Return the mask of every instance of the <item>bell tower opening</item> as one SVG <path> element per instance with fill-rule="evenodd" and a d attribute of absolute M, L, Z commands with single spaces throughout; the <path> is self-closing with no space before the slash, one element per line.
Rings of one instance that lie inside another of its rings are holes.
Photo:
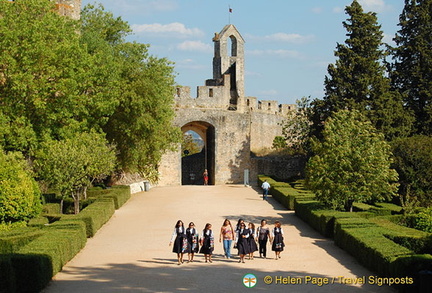
<path fill-rule="evenodd" d="M 216 33 L 213 39 L 214 45 L 213 72 L 213 79 L 209 81 L 207 85 L 225 86 L 229 87 L 229 94 L 226 98 L 229 103 L 228 110 L 237 110 L 238 100 L 244 96 L 244 40 L 234 25 L 229 24 L 225 26 L 220 33 Z M 229 74 L 229 84 L 224 84 L 226 80 L 224 77 Z"/>

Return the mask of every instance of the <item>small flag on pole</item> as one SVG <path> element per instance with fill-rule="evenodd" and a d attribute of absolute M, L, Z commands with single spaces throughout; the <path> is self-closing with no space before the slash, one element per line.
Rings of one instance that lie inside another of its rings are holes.
<path fill-rule="evenodd" d="M 229 12 L 232 13 L 232 9 L 233 8 L 229 7 Z"/>

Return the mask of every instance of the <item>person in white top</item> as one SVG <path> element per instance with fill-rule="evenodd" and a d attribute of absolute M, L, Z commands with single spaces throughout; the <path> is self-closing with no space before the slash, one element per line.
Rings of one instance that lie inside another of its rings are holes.
<path fill-rule="evenodd" d="M 275 226 L 273 230 L 272 231 L 272 235 L 273 241 L 272 246 L 272 250 L 275 251 L 276 260 L 279 260 L 277 259 L 281 258 L 280 254 L 284 249 L 285 244 L 284 243 L 284 233 L 281 227 L 281 225 L 280 221 L 276 220 L 274 224 Z"/>
<path fill-rule="evenodd" d="M 186 230 L 182 221 L 178 220 L 175 226 L 169 245 L 170 247 L 173 243 L 173 253 L 177 253 L 178 265 L 182 264 L 183 262 L 183 254 L 186 252 L 187 246 Z"/>
<path fill-rule="evenodd" d="M 261 187 L 263 190 L 263 200 L 266 200 L 268 195 L 269 190 L 271 187 L 269 183 L 268 184 L 267 180 L 265 180 L 262 185 Z"/>

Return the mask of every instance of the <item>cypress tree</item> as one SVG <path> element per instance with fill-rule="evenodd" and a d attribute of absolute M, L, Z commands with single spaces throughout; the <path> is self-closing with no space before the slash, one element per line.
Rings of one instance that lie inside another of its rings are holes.
<path fill-rule="evenodd" d="M 403 97 L 405 104 L 415 113 L 415 129 L 418 134 L 432 135 L 432 108 L 431 104 L 432 98 L 432 0 L 405 0 L 405 5 L 400 17 L 399 30 L 394 39 L 397 48 L 393 48 L 393 63 L 391 75 L 393 88 L 399 91 Z"/>
<path fill-rule="evenodd" d="M 362 6 L 355 0 L 345 9 L 349 17 L 343 24 L 347 31 L 345 44 L 338 44 L 334 55 L 338 58 L 335 64 L 330 64 L 328 68 L 328 74 L 325 78 L 325 96 L 323 101 L 315 104 L 317 108 L 316 113 L 324 120 L 335 112 L 344 109 L 352 110 L 356 109 L 365 115 L 377 129 L 383 132 L 388 141 L 395 137 L 406 136 L 410 131 L 412 122 L 410 117 L 404 110 L 401 96 L 391 91 L 390 80 L 386 75 L 386 68 L 383 63 L 386 53 L 382 45 L 383 34 L 375 13 L 371 12 L 364 12 Z"/>

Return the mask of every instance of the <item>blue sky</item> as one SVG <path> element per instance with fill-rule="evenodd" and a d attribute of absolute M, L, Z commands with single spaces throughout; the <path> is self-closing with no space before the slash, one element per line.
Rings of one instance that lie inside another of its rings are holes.
<path fill-rule="evenodd" d="M 150 45 L 150 53 L 159 57 L 165 57 L 175 62 L 176 82 L 181 85 L 191 87 L 193 98 L 196 94 L 196 87 L 204 84 L 205 80 L 212 78 L 212 68 L 213 48 L 212 37 L 228 23 L 235 25 L 246 41 L 245 48 L 245 96 L 254 96 L 262 100 L 276 100 L 280 103 L 292 103 L 304 96 L 322 99 L 324 78 L 327 73 L 327 66 L 335 61 L 334 52 L 337 43 L 343 43 L 346 38 L 342 22 L 347 19 L 344 9 L 352 0 L 309 0 L 305 1 L 283 0 L 261 1 L 255 0 L 129 0 L 103 0 L 95 1 L 83 0 L 83 5 L 90 3 L 101 3 L 108 11 L 128 22 L 134 30 L 134 34 L 127 39 Z M 359 0 L 365 10 L 376 12 L 384 33 L 386 42 L 390 42 L 398 28 L 398 20 L 403 8 L 403 0 Z M 233 13 L 228 12 L 230 6 Z"/>

